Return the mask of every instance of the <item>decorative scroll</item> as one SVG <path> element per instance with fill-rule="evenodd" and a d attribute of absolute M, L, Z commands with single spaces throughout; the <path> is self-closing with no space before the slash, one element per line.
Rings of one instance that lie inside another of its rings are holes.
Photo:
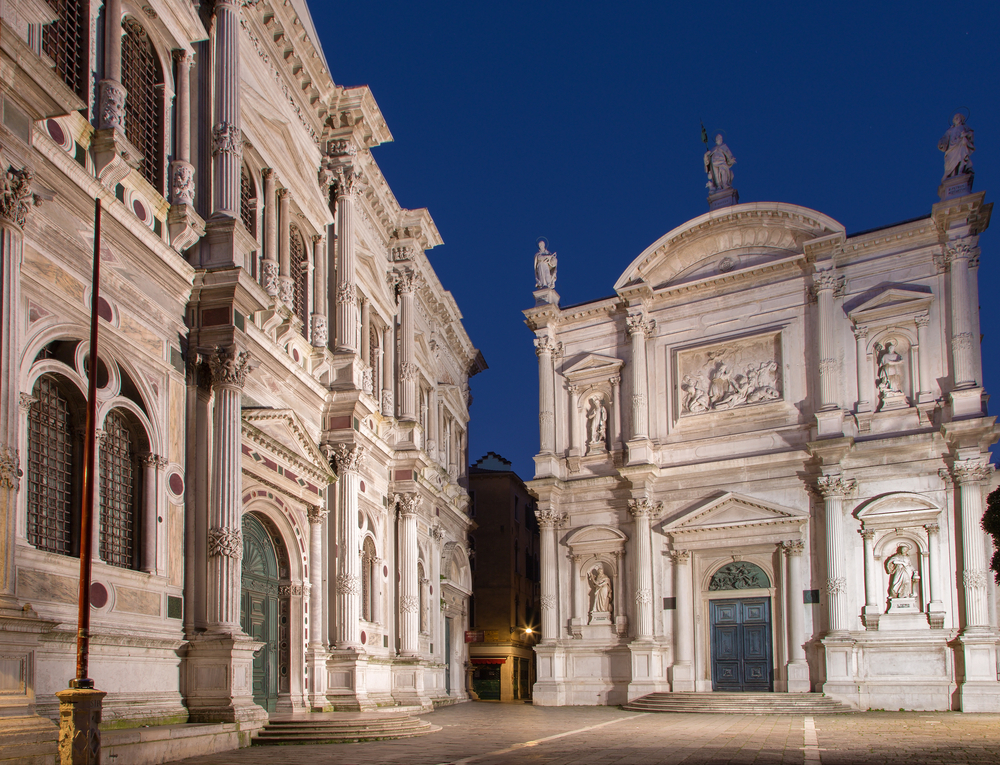
<path fill-rule="evenodd" d="M 742 561 L 738 561 L 726 565 L 721 568 L 713 575 L 709 587 L 709 591 L 751 589 L 766 588 L 770 587 L 770 581 L 766 573 L 758 566 L 752 563 Z"/>
<path fill-rule="evenodd" d="M 681 415 L 701 414 L 706 412 L 728 410 L 781 399 L 783 394 L 780 335 L 774 334 L 683 351 L 677 355 Z"/>

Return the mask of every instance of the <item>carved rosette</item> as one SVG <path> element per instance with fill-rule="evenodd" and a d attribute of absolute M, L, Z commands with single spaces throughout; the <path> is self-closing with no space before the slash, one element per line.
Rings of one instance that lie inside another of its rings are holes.
<path fill-rule="evenodd" d="M 400 610 L 404 613 L 416 614 L 419 609 L 419 601 L 417 596 L 410 595 L 400 596 Z"/>
<path fill-rule="evenodd" d="M 262 287 L 269 296 L 276 297 L 279 291 L 279 267 L 277 262 L 269 259 L 262 260 L 262 275 L 261 279 Z"/>
<path fill-rule="evenodd" d="M 338 593 L 344 594 L 352 596 L 357 595 L 360 589 L 359 584 L 359 577 L 347 573 L 338 575 L 336 585 Z"/>
<path fill-rule="evenodd" d="M 19 455 L 17 450 L 7 446 L 0 446 L 0 489 L 11 489 L 18 491 L 20 487 L 20 478 L 23 474 L 19 467 Z"/>
<path fill-rule="evenodd" d="M 652 518 L 658 516 L 662 510 L 662 502 L 652 502 L 647 496 L 642 498 L 634 499 L 628 501 L 628 509 L 632 516 L 637 519 L 642 518 Z"/>
<path fill-rule="evenodd" d="M 307 511 L 307 515 L 308 521 L 311 525 L 316 524 L 322 524 L 326 517 L 328 511 L 324 508 L 317 506 L 310 506 Z"/>
<path fill-rule="evenodd" d="M 237 561 L 242 558 L 242 535 L 239 529 L 223 527 L 214 527 L 209 530 L 208 537 L 208 551 L 209 557 L 226 557 Z"/>
<path fill-rule="evenodd" d="M 655 320 L 646 318 L 643 314 L 632 314 L 627 316 L 627 332 L 630 337 L 640 334 L 646 338 L 652 337 L 655 329 Z"/>
<path fill-rule="evenodd" d="M 563 525 L 566 521 L 567 517 L 565 513 L 561 513 L 551 508 L 549 509 L 536 509 L 535 514 L 540 528 L 552 529 Z"/>
<path fill-rule="evenodd" d="M 846 578 L 844 577 L 829 578 L 826 583 L 826 590 L 831 595 L 838 595 L 846 592 Z"/>
<path fill-rule="evenodd" d="M 405 361 L 400 364 L 400 372 L 401 378 L 405 381 L 415 381 L 418 377 L 418 369 L 417 365 L 411 362 Z"/>
<path fill-rule="evenodd" d="M 195 167 L 188 162 L 176 161 L 172 164 L 171 179 L 171 193 L 174 205 L 193 205 L 195 196 Z"/>
<path fill-rule="evenodd" d="M 365 462 L 367 450 L 365 446 L 358 444 L 353 444 L 339 443 L 334 448 L 331 463 L 335 465 L 335 468 L 338 474 L 346 472 L 359 472 L 363 469 Z"/>
<path fill-rule="evenodd" d="M 355 284 L 346 282 L 338 285 L 336 300 L 337 304 L 343 304 L 354 305 L 357 301 L 358 294 Z"/>
<path fill-rule="evenodd" d="M 326 316 L 319 314 L 313 314 L 311 318 L 310 336 L 312 345 L 317 348 L 322 348 L 327 347 L 329 338 L 328 325 L 328 320 Z"/>
<path fill-rule="evenodd" d="M 690 551 L 686 550 L 675 550 L 670 552 L 671 559 L 674 565 L 685 565 L 689 563 L 690 559 Z"/>
<path fill-rule="evenodd" d="M 823 475 L 816 478 L 816 491 L 823 499 L 834 498 L 840 498 L 852 495 L 855 491 L 857 486 L 856 480 L 852 479 L 846 479 L 841 476 L 833 476 Z"/>
<path fill-rule="evenodd" d="M 392 500 L 393 505 L 397 507 L 400 517 L 414 515 L 418 512 L 420 504 L 420 497 L 415 493 L 407 493 L 405 494 L 397 494 L 393 495 Z"/>
<path fill-rule="evenodd" d="M 556 605 L 556 598 L 552 596 L 547 595 L 541 597 L 540 600 L 541 609 L 547 611 L 555 609 Z"/>
<path fill-rule="evenodd" d="M 14 223 L 20 228 L 24 226 L 32 201 L 31 185 L 33 180 L 33 175 L 26 167 L 19 170 L 9 165 L 0 181 L 0 219 L 5 219 Z"/>
<path fill-rule="evenodd" d="M 635 596 L 635 604 L 649 605 L 652 601 L 652 594 L 650 589 L 646 588 L 641 588 L 636 591 Z"/>
<path fill-rule="evenodd" d="M 125 133 L 125 107 L 127 92 L 121 83 L 108 79 L 104 79 L 99 82 L 99 124 L 102 129 L 114 129 Z"/>
<path fill-rule="evenodd" d="M 953 466 L 953 470 L 955 477 L 960 484 L 982 483 L 988 480 L 995 467 L 991 464 L 982 462 L 981 460 L 969 459 L 971 460 L 956 461 Z"/>
<path fill-rule="evenodd" d="M 247 376 L 251 370 L 250 355 L 248 351 L 239 351 L 235 345 L 228 348 L 217 347 L 212 355 L 208 359 L 214 385 L 234 386 L 243 389 Z"/>
<path fill-rule="evenodd" d="M 800 540 L 787 540 L 780 543 L 781 548 L 786 557 L 801 556 L 804 550 L 804 543 Z"/>
<path fill-rule="evenodd" d="M 243 149 L 243 141 L 240 129 L 234 124 L 225 121 L 213 126 L 213 156 L 220 154 L 230 154 L 238 161 L 242 161 Z"/>

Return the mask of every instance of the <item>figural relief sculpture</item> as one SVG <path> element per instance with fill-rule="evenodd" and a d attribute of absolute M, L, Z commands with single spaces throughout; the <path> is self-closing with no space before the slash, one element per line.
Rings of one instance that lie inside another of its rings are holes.
<path fill-rule="evenodd" d="M 732 409 L 782 398 L 782 388 L 779 339 L 776 334 L 735 343 L 683 352 L 678 355 L 681 415 L 694 414 Z"/>
<path fill-rule="evenodd" d="M 590 597 L 589 624 L 611 624 L 612 594 L 612 583 L 602 564 L 597 564 L 588 575 L 588 581 L 590 585 Z"/>

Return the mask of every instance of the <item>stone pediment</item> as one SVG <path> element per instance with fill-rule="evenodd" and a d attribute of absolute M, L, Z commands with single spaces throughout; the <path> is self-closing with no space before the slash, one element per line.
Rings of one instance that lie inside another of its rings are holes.
<path fill-rule="evenodd" d="M 683 540 L 684 544 L 701 539 L 708 544 L 724 539 L 730 540 L 733 544 L 783 540 L 800 538 L 802 527 L 808 523 L 808 512 L 783 506 L 731 492 L 674 516 L 661 525 L 661 531 L 678 543 Z"/>
<path fill-rule="evenodd" d="M 624 363 L 621 359 L 593 353 L 588 353 L 579 357 L 563 368 L 563 374 L 569 379 L 573 381 L 610 374 L 616 374 Z"/>
<path fill-rule="evenodd" d="M 751 263 L 803 253 L 804 244 L 808 241 L 845 230 L 842 225 L 827 216 L 800 206 L 778 203 L 751 203 L 711 211 L 674 229 L 655 242 L 633 261 L 615 284 L 616 291 L 641 283 L 657 288 L 688 279 L 725 274 L 734 267 L 741 267 L 741 261 Z"/>
<path fill-rule="evenodd" d="M 865 324 L 880 320 L 926 312 L 933 300 L 933 296 L 929 289 L 914 288 L 902 286 L 888 286 L 873 294 L 869 293 L 860 304 L 848 310 L 848 315 L 856 324 Z"/>
<path fill-rule="evenodd" d="M 567 536 L 564 543 L 572 549 L 573 554 L 581 555 L 603 553 L 623 550 L 628 538 L 621 530 L 609 526 L 593 525 L 577 529 Z"/>
<path fill-rule="evenodd" d="M 920 526 L 937 521 L 942 509 L 923 495 L 907 492 L 894 492 L 873 498 L 859 507 L 854 514 L 862 523 L 865 528 L 899 528 L 911 526 Z"/>
<path fill-rule="evenodd" d="M 242 410 L 244 437 L 251 440 L 297 467 L 304 472 L 311 473 L 314 479 L 329 482 L 334 480 L 335 476 L 323 454 L 308 435 L 295 413 L 289 409 L 252 408 Z"/>

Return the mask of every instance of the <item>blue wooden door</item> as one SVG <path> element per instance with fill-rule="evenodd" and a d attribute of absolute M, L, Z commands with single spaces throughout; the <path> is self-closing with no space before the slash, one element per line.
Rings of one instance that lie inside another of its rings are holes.
<path fill-rule="evenodd" d="M 768 598 L 710 600 L 710 609 L 713 691 L 771 691 L 773 687 L 772 674 L 770 602 Z"/>
<path fill-rule="evenodd" d="M 243 549 L 241 588 L 241 628 L 246 634 L 265 645 L 254 655 L 252 671 L 253 700 L 269 712 L 275 712 L 278 690 L 278 569 L 276 555 L 269 535 L 261 523 L 250 514 L 245 514 L 242 521 Z"/>

